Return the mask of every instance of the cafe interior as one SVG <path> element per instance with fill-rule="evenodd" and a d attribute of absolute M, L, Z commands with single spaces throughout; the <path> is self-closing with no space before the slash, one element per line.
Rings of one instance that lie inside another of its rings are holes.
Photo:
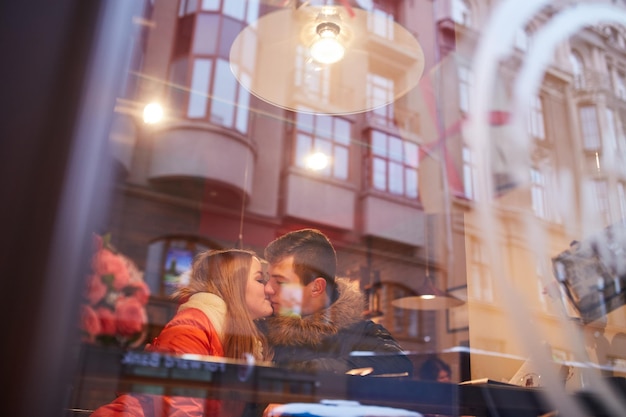
<path fill-rule="evenodd" d="M 59 0 L 2 6 L 5 61 L 0 176 L 2 183 L 2 307 L 5 318 L 3 366 L 5 412 L 12 416 L 87 416 L 122 392 L 240 400 L 284 405 L 282 416 L 626 416 L 626 42 L 626 4 L 617 1 L 477 0 Z M 366 302 L 362 317 L 384 326 L 412 360 L 413 376 L 295 373 L 270 363 L 154 354 L 144 350 L 175 314 L 179 305 L 171 295 L 186 284 L 194 257 L 206 250 L 236 248 L 251 250 L 262 256 L 267 243 L 286 233 L 303 228 L 318 229 L 328 236 L 337 253 L 337 274 L 359 288 Z M 416 370 L 433 356 L 450 366 L 450 382 L 423 381 Z M 131 299 L 134 322 L 117 314 Z"/>

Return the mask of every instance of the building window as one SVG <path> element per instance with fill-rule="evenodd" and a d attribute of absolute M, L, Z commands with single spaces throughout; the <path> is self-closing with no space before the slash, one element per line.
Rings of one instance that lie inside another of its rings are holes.
<path fill-rule="evenodd" d="M 393 103 L 394 93 L 394 85 L 393 80 L 372 72 L 367 74 L 366 95 L 367 105 L 371 106 L 377 103 Z M 393 104 L 384 106 L 383 108 L 374 110 L 373 113 L 376 116 L 381 116 L 388 120 L 393 117 Z"/>
<path fill-rule="evenodd" d="M 245 2 L 229 2 L 222 0 L 182 0 L 179 6 L 179 16 L 172 59 L 171 59 L 168 79 L 170 83 L 169 106 L 175 111 L 180 111 L 181 115 L 190 119 L 203 120 L 239 131 L 245 135 L 248 131 L 248 123 L 250 94 L 238 82 L 230 70 L 229 62 L 230 46 L 239 32 L 249 23 L 258 19 L 258 4 L 250 3 L 247 7 Z M 243 73 L 254 71 L 254 47 L 243 62 L 249 62 L 249 67 L 243 69 Z"/>
<path fill-rule="evenodd" d="M 331 66 L 319 66 L 304 57 L 308 56 L 307 49 L 300 45 L 295 52 L 299 55 L 296 60 L 295 75 L 295 85 L 303 90 L 304 94 L 314 97 L 322 104 L 329 103 L 331 91 L 330 87 L 331 73 Z"/>
<path fill-rule="evenodd" d="M 620 214 L 620 220 L 622 221 L 626 221 L 626 185 L 623 181 L 619 181 L 617 184 L 618 198 L 618 202 Z"/>
<path fill-rule="evenodd" d="M 585 87 L 584 68 L 582 59 L 578 53 L 574 51 L 571 51 L 569 57 L 570 63 L 572 67 L 572 73 L 574 77 L 574 87 L 578 89 Z"/>
<path fill-rule="evenodd" d="M 476 300 L 487 302 L 493 302 L 493 287 L 489 262 L 489 258 L 486 253 L 485 248 L 481 240 L 470 236 L 469 248 L 470 258 L 470 269 L 469 273 L 470 285 L 469 289 Z"/>
<path fill-rule="evenodd" d="M 531 103 L 529 116 L 528 121 L 528 130 L 530 135 L 537 139 L 541 140 L 545 139 L 545 133 L 544 118 L 542 101 L 540 97 L 537 96 L 533 98 Z"/>
<path fill-rule="evenodd" d="M 379 0 L 375 1 L 371 0 L 357 0 L 357 2 L 363 9 L 371 12 L 380 17 L 380 18 L 368 20 L 368 28 L 369 32 L 390 40 L 394 39 L 394 18 L 396 10 L 396 2 L 392 1 L 383 1 Z"/>
<path fill-rule="evenodd" d="M 295 142 L 294 165 L 303 168 L 308 168 L 308 157 L 317 153 L 321 153 L 329 159 L 329 163 L 318 171 L 322 175 L 342 180 L 348 179 L 349 151 L 352 123 L 342 117 L 318 115 L 303 111 L 295 114 Z"/>
<path fill-rule="evenodd" d="M 546 199 L 546 179 L 544 174 L 539 170 L 535 168 L 531 168 L 530 174 L 531 186 L 531 202 L 533 211 L 537 217 L 544 219 L 548 218 Z"/>
<path fill-rule="evenodd" d="M 606 130 L 604 133 L 604 143 L 609 147 L 608 151 L 616 153 L 618 149 L 617 142 L 617 126 L 615 118 L 615 112 L 611 109 L 606 108 Z"/>
<path fill-rule="evenodd" d="M 195 236 L 168 236 L 156 240 L 149 244 L 144 278 L 153 295 L 157 296 L 168 297 L 182 285 L 187 284 L 188 276 L 194 257 L 199 253 L 211 249 L 221 249 L 221 247 L 215 243 Z"/>
<path fill-rule="evenodd" d="M 452 0 L 452 20 L 457 23 L 469 27 L 472 23 L 471 9 L 469 3 L 465 0 Z"/>
<path fill-rule="evenodd" d="M 626 100 L 626 87 L 625 76 L 623 72 L 620 71 L 619 70 L 615 76 L 615 86 L 614 88 L 617 96 L 622 100 Z"/>
<path fill-rule="evenodd" d="M 459 109 L 465 113 L 469 113 L 470 105 L 470 95 L 471 81 L 472 75 L 471 71 L 468 67 L 464 66 L 458 66 L 458 78 L 459 100 Z"/>
<path fill-rule="evenodd" d="M 600 149 L 601 141 L 597 114 L 595 106 L 588 105 L 590 106 L 583 106 L 579 108 L 579 114 L 583 139 L 583 147 L 585 150 L 594 151 Z"/>
<path fill-rule="evenodd" d="M 472 152 L 470 148 L 465 144 L 462 151 L 463 163 L 463 180 L 464 194 L 467 199 L 472 200 L 477 200 L 477 186 L 476 188 L 477 174 L 476 167 Z"/>
<path fill-rule="evenodd" d="M 419 148 L 416 143 L 402 139 L 397 136 L 373 129 L 370 132 L 370 147 L 369 154 L 370 176 L 371 186 L 375 189 L 411 199 L 418 199 L 418 182 Z"/>
<path fill-rule="evenodd" d="M 592 187 L 592 191 L 594 214 L 598 216 L 604 226 L 610 224 L 610 206 L 609 201 L 608 186 L 606 180 L 593 180 L 591 183 Z"/>

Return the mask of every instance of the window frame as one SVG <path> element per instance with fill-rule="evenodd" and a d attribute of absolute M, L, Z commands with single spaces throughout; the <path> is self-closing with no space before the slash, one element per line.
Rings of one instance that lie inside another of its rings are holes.
<path fill-rule="evenodd" d="M 180 3 L 173 50 L 168 70 L 168 79 L 172 84 L 168 99 L 173 110 L 178 111 L 181 117 L 192 120 L 202 120 L 235 130 L 244 135 L 248 134 L 250 113 L 249 106 L 251 95 L 237 80 L 229 69 L 229 51 L 220 46 L 230 42 L 224 42 L 225 24 L 239 29 L 230 31 L 233 35 L 253 20 L 257 20 L 259 11 L 252 6 L 242 9 L 244 14 L 243 21 L 225 13 L 228 3 L 220 0 L 214 0 L 212 6 L 204 9 L 202 0 L 184 0 Z M 201 44 L 207 49 L 197 50 L 196 40 L 200 36 L 204 39 L 199 32 L 208 27 L 214 35 L 212 45 Z M 175 66 L 186 60 L 186 74 L 174 74 Z M 221 88 L 223 97 L 215 92 Z M 191 7 L 195 3 L 195 9 Z M 194 85 L 201 87 L 197 89 Z"/>
<path fill-rule="evenodd" d="M 585 151 L 592 152 L 601 150 L 602 142 L 600 126 L 597 106 L 593 104 L 583 104 L 578 107 L 578 114 L 582 138 L 582 146 Z"/>
<path fill-rule="evenodd" d="M 399 135 L 378 128 L 370 127 L 367 132 L 369 146 L 365 156 L 368 169 L 367 182 L 367 187 L 378 192 L 385 193 L 395 197 L 402 198 L 412 201 L 419 201 L 421 195 L 419 185 L 420 147 L 418 143 L 410 140 L 404 139 Z M 385 141 L 384 151 L 374 144 L 375 134 Z M 400 189 L 395 182 L 398 177 L 400 172 L 402 180 Z M 412 158 L 409 154 L 409 147 L 414 147 L 414 154 Z M 408 189 L 414 183 L 415 187 L 414 191 Z M 382 175 L 382 181 L 377 180 L 377 175 Z M 397 149 L 400 149 L 401 156 L 393 156 L 398 154 Z M 383 170 L 377 169 L 375 165 L 382 166 Z"/>
<path fill-rule="evenodd" d="M 293 113 L 293 140 L 294 146 L 292 154 L 291 165 L 304 170 L 310 171 L 306 165 L 305 157 L 316 152 L 321 152 L 329 157 L 330 163 L 326 168 L 314 172 L 318 175 L 341 181 L 350 181 L 350 154 L 352 139 L 353 122 L 346 117 L 316 114 L 303 108 L 299 112 Z M 342 162 L 338 162 L 338 157 L 343 154 Z M 325 131 L 325 127 L 331 128 Z M 308 137 L 309 143 L 305 143 Z M 337 133 L 342 131 L 345 133 Z"/>

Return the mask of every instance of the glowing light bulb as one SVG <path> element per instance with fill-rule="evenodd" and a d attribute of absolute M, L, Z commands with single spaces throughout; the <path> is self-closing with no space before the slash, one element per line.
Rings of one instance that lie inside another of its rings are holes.
<path fill-rule="evenodd" d="M 337 38 L 340 28 L 337 24 L 330 22 L 325 22 L 318 25 L 317 30 L 319 37 L 310 47 L 310 52 L 313 59 L 318 62 L 324 64 L 332 64 L 342 59 L 345 52 L 344 46 L 339 42 Z"/>
<path fill-rule="evenodd" d="M 164 112 L 162 107 L 159 103 L 151 102 L 144 107 L 143 114 L 143 119 L 145 123 L 150 124 L 154 124 L 160 122 L 163 118 Z"/>
<path fill-rule="evenodd" d="M 329 163 L 329 157 L 321 152 L 317 152 L 308 156 L 305 161 L 305 166 L 309 169 L 317 171 L 321 170 L 327 167 Z"/>

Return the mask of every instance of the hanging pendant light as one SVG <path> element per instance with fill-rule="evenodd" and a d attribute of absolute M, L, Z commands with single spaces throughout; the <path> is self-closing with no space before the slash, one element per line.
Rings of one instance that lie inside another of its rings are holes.
<path fill-rule="evenodd" d="M 436 287 L 430 274 L 429 239 L 429 229 L 427 226 L 424 231 L 425 269 L 425 277 L 421 287 L 417 290 L 415 295 L 399 298 L 392 301 L 394 307 L 411 310 L 444 310 L 462 305 L 466 302 Z"/>
<path fill-rule="evenodd" d="M 392 301 L 392 306 L 399 308 L 413 310 L 443 310 L 459 306 L 464 304 L 464 301 L 448 293 L 436 288 L 430 277 L 427 275 L 421 288 L 416 293 L 416 295 L 396 299 Z"/>
<path fill-rule="evenodd" d="M 359 113 L 390 104 L 416 86 L 424 70 L 424 56 L 421 46 L 412 34 L 384 13 L 372 13 L 349 6 L 347 1 L 340 1 L 338 5 L 332 4 L 316 5 L 320 1 L 307 1 L 301 6 L 284 8 L 268 13 L 242 30 L 233 42 L 230 52 L 230 69 L 241 85 L 255 96 L 269 103 L 288 110 L 333 115 Z"/>

